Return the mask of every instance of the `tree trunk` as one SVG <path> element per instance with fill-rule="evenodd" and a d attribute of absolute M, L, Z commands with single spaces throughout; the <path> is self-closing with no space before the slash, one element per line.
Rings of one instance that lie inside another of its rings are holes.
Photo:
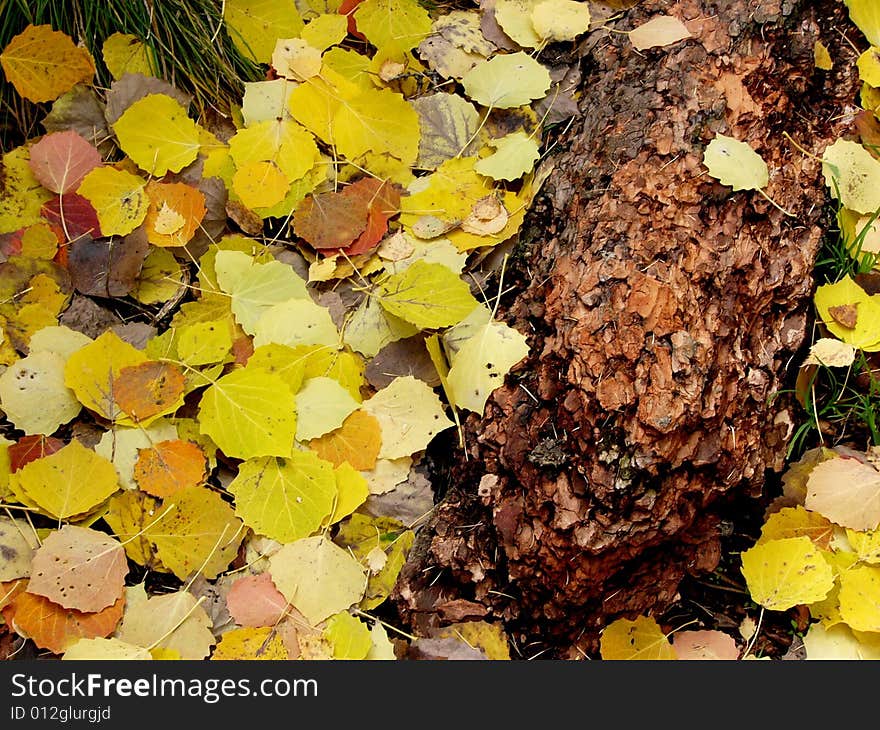
<path fill-rule="evenodd" d="M 683 576 L 713 569 L 719 560 L 719 503 L 732 489 L 759 495 L 768 473 L 781 471 L 793 427 L 800 417 L 787 389 L 810 321 L 813 263 L 827 225 L 827 194 L 819 162 L 795 149 L 783 132 L 818 155 L 848 127 L 839 110 L 853 106 L 859 84 L 853 73 L 855 55 L 840 30 L 862 44 L 841 2 L 782 0 L 644 0 L 614 26 L 625 31 L 662 12 L 685 20 L 693 39 L 641 52 L 621 33 L 592 34 L 583 45 L 580 114 L 555 147 L 554 168 L 532 210 L 504 283 L 514 280 L 518 294 L 498 315 L 528 336 L 532 354 L 491 397 L 482 418 L 472 416 L 465 422 L 465 442 L 447 476 L 450 486 L 419 534 L 394 596 L 402 620 L 423 632 L 446 622 L 475 618 L 501 621 L 520 638 L 543 641 L 549 656 L 576 656 L 575 647 L 595 657 L 600 629 L 616 617 L 662 612 L 672 604 Z M 708 176 L 701 157 L 705 147 L 719 132 L 750 143 L 772 171 L 766 193 L 795 217 L 788 217 L 756 192 L 735 192 Z M 814 68 L 814 42 L 821 38 L 836 61 L 830 73 Z"/>

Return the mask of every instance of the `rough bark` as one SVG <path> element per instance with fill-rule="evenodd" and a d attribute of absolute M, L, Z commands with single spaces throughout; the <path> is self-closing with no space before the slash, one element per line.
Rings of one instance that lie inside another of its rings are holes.
<path fill-rule="evenodd" d="M 713 569 L 719 558 L 718 498 L 734 489 L 759 494 L 768 472 L 782 469 L 797 407 L 783 391 L 808 328 L 814 259 L 821 243 L 827 195 L 819 163 L 795 149 L 783 132 L 818 154 L 849 127 L 840 110 L 851 106 L 858 89 L 851 68 L 855 57 L 838 30 L 857 38 L 841 3 L 786 0 L 646 0 L 628 12 L 622 30 L 664 11 L 687 21 L 693 40 L 638 53 L 623 34 L 592 35 L 585 44 L 580 115 L 557 147 L 554 170 L 543 187 L 512 266 L 520 292 L 499 315 L 530 338 L 531 356 L 489 400 L 484 416 L 465 423 L 466 446 L 448 476 L 450 487 L 420 534 L 394 595 L 402 619 L 423 632 L 445 622 L 474 618 L 504 621 L 520 647 L 533 642 L 553 656 L 574 656 L 574 645 L 595 656 L 600 629 L 613 618 L 661 611 L 671 605 L 683 575 Z M 795 216 L 789 218 L 755 192 L 733 192 L 710 178 L 702 164 L 703 148 L 718 132 L 749 142 L 772 170 L 767 194 Z M 815 70 L 812 49 L 820 36 L 838 60 L 832 73 Z"/>

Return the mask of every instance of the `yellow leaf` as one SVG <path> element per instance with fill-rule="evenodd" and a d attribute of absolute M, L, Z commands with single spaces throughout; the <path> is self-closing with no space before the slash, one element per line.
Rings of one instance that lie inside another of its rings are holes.
<path fill-rule="evenodd" d="M 334 614 L 348 609 L 362 597 L 366 582 L 366 574 L 360 564 L 347 552 L 324 537 L 317 536 L 303 539 L 284 545 L 270 558 L 270 573 L 277 588 L 292 605 L 303 614 L 312 625 L 316 625 Z"/>
<path fill-rule="evenodd" d="M 382 432 L 382 446 L 378 458 L 393 459 L 408 456 L 425 449 L 436 434 L 454 425 L 446 415 L 439 398 L 433 390 L 423 381 L 411 376 L 397 377 L 363 404 L 363 409 L 379 421 Z"/>
<path fill-rule="evenodd" d="M 742 573 L 746 580 L 752 600 L 770 610 L 782 611 L 801 604 L 809 604 L 824 599 L 834 585 L 833 569 L 824 558 L 821 551 L 805 536 L 777 539 L 757 544 L 742 554 Z"/>
<path fill-rule="evenodd" d="M 293 0 L 226 0 L 223 5 L 223 16 L 230 37 L 242 55 L 258 63 L 269 63 L 277 39 L 294 37 L 298 36 L 303 27 L 303 22 Z"/>
<path fill-rule="evenodd" d="M 246 627 L 233 629 L 222 634 L 219 642 L 211 655 L 211 660 L 285 660 L 289 658 L 280 635 L 271 627 L 264 627 L 256 628 Z"/>
<path fill-rule="evenodd" d="M 454 272 L 440 264 L 433 264 L 419 260 L 399 273 L 390 275 L 379 282 L 379 301 L 382 307 L 391 314 L 412 324 L 421 329 L 446 327 L 457 324 L 478 305 L 467 284 Z"/>
<path fill-rule="evenodd" d="M 872 352 L 880 349 L 880 302 L 875 296 L 870 296 L 847 274 L 836 283 L 817 286 L 814 298 L 816 309 L 823 324 L 833 335 L 857 348 Z M 855 317 L 854 326 L 847 326 L 853 324 L 850 313 Z"/>
<path fill-rule="evenodd" d="M 840 575 L 840 588 L 839 597 L 841 618 L 852 630 L 861 631 L 880 632 L 880 567 L 872 566 L 857 566 Z"/>
<path fill-rule="evenodd" d="M 199 660 L 206 658 L 216 641 L 211 631 L 212 621 L 195 597 L 184 590 L 148 597 L 141 582 L 126 589 L 126 606 L 122 620 L 114 635 L 121 641 L 153 651 L 159 649 L 176 653 L 180 659 Z M 165 654 L 160 658 L 169 658 Z"/>
<path fill-rule="evenodd" d="M 310 299 L 294 298 L 271 306 L 261 315 L 254 328 L 254 346 L 258 347 L 272 343 L 293 347 L 303 345 L 321 345 L 331 347 L 338 347 L 340 336 L 327 308 L 318 305 Z"/>
<path fill-rule="evenodd" d="M 144 363 L 148 360 L 144 353 L 123 341 L 109 329 L 94 341 L 78 350 L 69 357 L 65 366 L 65 385 L 72 390 L 76 397 L 82 405 L 105 418 L 133 425 L 117 404 L 115 400 L 113 384 L 123 368 Z"/>
<path fill-rule="evenodd" d="M 326 524 L 334 524 L 351 514 L 365 502 L 370 493 L 367 482 L 363 475 L 345 461 L 334 469 L 337 491 L 337 497 L 333 512 Z"/>
<path fill-rule="evenodd" d="M 119 32 L 115 32 L 106 38 L 102 47 L 102 51 L 104 62 L 114 79 L 118 80 L 126 73 L 133 73 L 151 76 L 155 76 L 153 58 L 151 49 L 140 41 L 136 36 Z"/>
<path fill-rule="evenodd" d="M 243 525 L 233 512 L 233 508 L 216 493 L 203 486 L 190 486 L 174 494 L 163 502 L 163 508 L 174 507 L 155 528 L 149 531 L 149 538 L 156 545 L 157 554 L 163 565 L 183 581 L 197 571 L 210 581 L 227 568 L 238 552 L 238 548 L 244 537 Z"/>
<path fill-rule="evenodd" d="M 309 44 L 306 40 L 299 38 L 289 38 L 287 39 L 279 39 L 273 52 L 271 64 L 277 75 L 284 78 L 297 81 L 304 81 L 315 76 L 320 73 L 322 64 L 321 51 Z"/>
<path fill-rule="evenodd" d="M 10 476 L 10 483 L 16 491 L 21 491 L 49 516 L 55 519 L 66 519 L 86 513 L 96 507 L 119 489 L 118 477 L 112 464 L 74 439 L 57 452 L 30 462 Z"/>
<path fill-rule="evenodd" d="M 85 661 L 108 660 L 115 661 L 126 660 L 153 660 L 149 650 L 121 641 L 116 638 L 98 638 L 83 638 L 68 646 L 60 659 L 65 660 Z"/>
<path fill-rule="evenodd" d="M 178 172 L 195 160 L 198 155 L 200 140 L 197 126 L 188 116 L 187 111 L 178 101 L 164 94 L 149 94 L 130 105 L 113 126 L 121 149 L 143 170 L 153 176 L 162 177 L 169 171 Z"/>
<path fill-rule="evenodd" d="M 361 303 L 347 322 L 343 334 L 343 340 L 352 349 L 368 357 L 373 357 L 387 344 L 417 334 L 419 330 L 412 324 L 390 314 L 381 305 L 376 297 L 368 296 Z"/>
<path fill-rule="evenodd" d="M 769 173 L 766 163 L 749 144 L 718 133 L 707 146 L 704 152 L 703 161 L 711 176 L 719 180 L 722 184 L 731 186 L 734 191 L 762 189 L 769 183 Z"/>
<path fill-rule="evenodd" d="M 226 456 L 245 459 L 261 456 L 291 456 L 296 428 L 296 401 L 285 381 L 277 375 L 252 367 L 233 371 L 217 380 L 203 395 L 199 409 L 200 432 L 209 435 Z"/>
<path fill-rule="evenodd" d="M 123 545 L 127 556 L 139 565 L 164 572 L 161 563 L 155 555 L 155 546 L 149 541 L 149 534 L 151 530 L 161 531 L 163 516 L 171 513 L 162 507 L 159 500 L 135 489 L 126 489 L 110 498 L 108 505 L 108 510 L 103 518 Z"/>
<path fill-rule="evenodd" d="M 850 19 L 864 34 L 870 43 L 874 46 L 880 46 L 880 8 L 874 0 L 844 0 L 849 12 Z"/>
<path fill-rule="evenodd" d="M 856 530 L 875 530 L 880 524 L 880 472 L 872 466 L 851 458 L 837 457 L 818 464 L 811 471 L 807 481 L 806 508 L 817 512 L 841 526 Z"/>
<path fill-rule="evenodd" d="M 510 660 L 509 645 L 509 639 L 501 623 L 491 623 L 484 621 L 467 621 L 452 624 L 444 627 L 438 632 L 437 637 L 444 637 L 459 638 L 471 646 L 483 650 L 489 660 Z"/>
<path fill-rule="evenodd" d="M 533 8 L 531 14 L 531 20 L 537 34 L 546 41 L 571 41 L 588 30 L 591 18 L 588 3 L 574 0 L 546 0 L 536 4 Z"/>
<path fill-rule="evenodd" d="M 94 61 L 86 48 L 76 46 L 69 36 L 59 31 L 55 31 L 48 25 L 30 25 L 12 39 L 0 54 L 0 62 L 8 80 L 22 96 L 34 102 L 52 101 L 73 88 L 77 83 L 90 83 L 95 73 Z"/>
<path fill-rule="evenodd" d="M 874 213 L 880 206 L 880 161 L 874 158 L 867 149 L 859 143 L 841 138 L 825 149 L 822 168 L 826 183 L 832 196 L 840 200 L 845 208 L 867 215 Z"/>
<path fill-rule="evenodd" d="M 833 60 L 827 47 L 822 42 L 817 40 L 814 44 L 814 63 L 815 67 L 821 70 L 831 70 L 833 67 Z"/>
<path fill-rule="evenodd" d="M 551 85 L 551 79 L 548 69 L 523 51 L 495 56 L 479 63 L 462 77 L 461 82 L 468 97 L 486 107 L 506 109 L 525 105 L 546 95 Z M 512 78 L 517 79 L 515 84 L 509 83 Z"/>
<path fill-rule="evenodd" d="M 191 366 L 198 366 L 222 362 L 228 355 L 233 343 L 230 323 L 224 320 L 213 320 L 204 322 L 197 322 L 179 327 L 178 332 L 177 349 L 180 359 Z"/>
<path fill-rule="evenodd" d="M 768 517 L 761 529 L 760 543 L 778 539 L 806 536 L 820 549 L 828 549 L 834 534 L 834 524 L 817 512 L 810 511 L 799 505 L 791 508 L 784 508 Z"/>
<path fill-rule="evenodd" d="M 494 13 L 496 21 L 504 32 L 508 36 L 519 45 L 525 48 L 536 48 L 542 45 L 542 39 L 537 33 L 532 20 L 532 12 L 538 0 L 496 0 Z"/>
<path fill-rule="evenodd" d="M 274 163 L 290 182 L 303 178 L 319 160 L 319 151 L 311 133 L 298 123 L 282 117 L 258 122 L 247 128 L 238 130 L 229 140 L 229 151 L 236 165 L 239 169 L 251 163 L 268 161 Z M 272 204 L 264 203 L 266 207 Z"/>
<path fill-rule="evenodd" d="M 143 264 L 134 289 L 131 293 L 132 297 L 143 304 L 153 304 L 170 300 L 184 284 L 183 278 L 184 274 L 180 264 L 171 252 L 163 248 L 151 248 Z"/>
<path fill-rule="evenodd" d="M 299 36 L 313 47 L 321 51 L 342 42 L 347 34 L 347 17 L 338 13 L 323 13 L 311 19 L 303 28 Z"/>
<path fill-rule="evenodd" d="M 283 543 L 289 543 L 313 534 L 330 514 L 337 496 L 336 479 L 332 465 L 310 452 L 293 451 L 288 458 L 267 457 L 249 460 L 240 465 L 238 474 L 227 489 L 235 496 L 235 513 L 255 532 Z"/>
<path fill-rule="evenodd" d="M 828 628 L 819 623 L 811 625 L 803 639 L 807 660 L 873 660 L 880 659 L 880 638 L 875 634 L 867 634 L 860 632 L 853 632 L 847 625 L 839 625 Z"/>
<path fill-rule="evenodd" d="M 365 35 L 368 41 L 378 49 L 391 50 L 400 53 L 413 49 L 431 32 L 432 21 L 427 11 L 415 0 L 366 0 L 359 4 L 353 14 L 359 31 Z"/>
<path fill-rule="evenodd" d="M 876 564 L 880 563 L 880 530 L 858 532 L 847 528 L 846 533 L 848 542 L 858 556 L 860 560 L 870 564 Z"/>
<path fill-rule="evenodd" d="M 600 653 L 603 660 L 672 660 L 677 659 L 675 651 L 664 633 L 653 617 L 639 616 L 635 620 L 617 619 L 603 629 L 600 639 Z"/>
<path fill-rule="evenodd" d="M 414 164 L 418 156 L 420 130 L 418 113 L 402 96 L 387 89 L 375 90 L 364 90 L 345 98 L 333 117 L 332 140 L 341 154 L 349 159 L 354 159 L 367 152 L 387 153 L 409 166 Z"/>
<path fill-rule="evenodd" d="M 324 638 L 330 645 L 334 659 L 341 660 L 361 660 L 366 658 L 372 646 L 372 642 L 370 630 L 363 622 L 346 611 L 343 611 L 332 616 L 326 623 L 323 634 Z"/>
<path fill-rule="evenodd" d="M 248 163 L 237 169 L 233 177 L 233 190 L 245 206 L 252 209 L 260 207 L 274 206 L 283 200 L 290 187 L 290 182 L 281 170 L 273 163 L 269 161 L 259 161 Z"/>
<path fill-rule="evenodd" d="M 145 220 L 149 206 L 149 199 L 145 190 L 146 182 L 137 175 L 111 167 L 107 166 L 94 169 L 87 174 L 78 188 L 77 193 L 87 199 L 96 210 L 102 234 L 106 236 L 117 235 L 121 236 L 129 234 Z"/>
<path fill-rule="evenodd" d="M 23 227 L 38 223 L 41 219 L 40 212 L 43 204 L 53 197 L 52 193 L 43 187 L 34 176 L 29 163 L 29 153 L 26 147 L 20 146 L 2 155 L 2 169 L 3 173 L 0 177 L 0 234 L 13 232 Z"/>
<path fill-rule="evenodd" d="M 307 380 L 295 397 L 298 417 L 296 437 L 297 441 L 308 441 L 341 427 L 346 418 L 358 408 L 358 404 L 345 388 L 332 378 L 316 377 Z"/>
<path fill-rule="evenodd" d="M 480 159 L 474 166 L 475 171 L 496 180 L 506 180 L 510 181 L 518 179 L 532 170 L 535 162 L 540 158 L 538 141 L 532 136 L 522 131 L 517 131 L 499 139 L 489 141 L 489 145 L 495 148 L 495 152 L 487 157 Z"/>

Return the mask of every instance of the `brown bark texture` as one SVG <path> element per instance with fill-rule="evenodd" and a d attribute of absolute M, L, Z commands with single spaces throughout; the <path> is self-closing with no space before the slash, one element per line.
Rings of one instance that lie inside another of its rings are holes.
<path fill-rule="evenodd" d="M 471 619 L 502 620 L 518 642 L 544 644 L 549 657 L 578 656 L 575 647 L 594 656 L 602 627 L 615 618 L 662 611 L 672 605 L 683 576 L 713 570 L 720 558 L 718 502 L 733 489 L 759 495 L 768 473 L 781 471 L 799 407 L 786 391 L 810 322 L 813 264 L 828 225 L 828 197 L 819 162 L 795 149 L 783 132 L 817 154 L 848 130 L 859 84 L 852 71 L 855 55 L 840 30 L 857 39 L 842 2 L 782 0 L 644 0 L 615 25 L 625 31 L 662 12 L 684 19 L 694 38 L 680 44 L 638 52 L 623 33 L 593 33 L 582 43 L 580 114 L 555 146 L 553 165 L 505 277 L 518 291 L 498 315 L 529 337 L 531 355 L 490 398 L 483 416 L 465 421 L 465 447 L 448 475 L 449 488 L 422 529 L 394 594 L 403 621 L 423 632 L 449 622 Z M 765 159 L 772 174 L 766 192 L 794 216 L 786 216 L 756 192 L 733 192 L 710 177 L 702 163 L 703 149 L 719 132 L 747 142 Z M 839 61 L 829 73 L 814 68 L 814 43 L 821 38 Z"/>

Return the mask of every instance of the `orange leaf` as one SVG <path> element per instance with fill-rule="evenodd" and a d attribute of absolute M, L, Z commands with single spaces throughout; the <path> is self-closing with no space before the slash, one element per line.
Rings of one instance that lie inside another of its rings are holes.
<path fill-rule="evenodd" d="M 365 253 L 374 248 L 381 241 L 388 229 L 388 220 L 399 213 L 400 199 L 400 191 L 394 184 L 369 178 L 361 179 L 351 187 L 362 185 L 363 191 L 371 195 L 368 207 L 368 219 L 366 229 L 351 245 L 340 250 L 350 256 Z"/>
<path fill-rule="evenodd" d="M 322 458 L 337 467 L 346 461 L 355 469 L 360 471 L 372 469 L 375 465 L 382 441 L 380 424 L 373 416 L 363 411 L 358 410 L 350 414 L 340 427 L 318 438 L 310 440 L 307 444 Z"/>
<path fill-rule="evenodd" d="M 334 249 L 348 247 L 366 231 L 371 202 L 375 196 L 374 183 L 381 186 L 381 182 L 363 179 L 338 192 L 327 192 L 307 195 L 294 211 L 293 224 L 295 233 L 317 249 Z"/>
<path fill-rule="evenodd" d="M 227 596 L 227 609 L 237 624 L 247 627 L 258 627 L 275 626 L 290 608 L 290 604 L 276 588 L 269 573 L 265 572 L 257 575 L 247 575 L 237 579 L 232 585 Z"/>
<path fill-rule="evenodd" d="M 35 26 L 30 25 L 12 39 L 0 55 L 0 63 L 8 79 L 21 96 L 34 102 L 52 101 L 73 88 L 78 83 L 91 81 L 95 73 L 94 61 L 87 49 L 75 45 L 70 37 L 59 31 L 54 31 L 49 24 Z"/>
<path fill-rule="evenodd" d="M 182 440 L 168 440 L 157 443 L 153 448 L 140 449 L 134 468 L 134 478 L 142 491 L 157 497 L 165 498 L 187 487 L 201 485 L 206 475 L 206 457 L 204 451 L 197 445 L 191 442 Z"/>
<path fill-rule="evenodd" d="M 81 638 L 107 637 L 114 631 L 123 614 L 125 599 L 124 594 L 112 605 L 96 613 L 87 613 L 62 607 L 40 596 L 25 592 L 16 596 L 11 605 L 4 610 L 4 616 L 19 634 L 32 639 L 37 647 L 45 649 L 59 655 L 71 644 Z M 6 615 L 10 608 L 10 615 Z"/>
<path fill-rule="evenodd" d="M 201 191 L 184 183 L 163 183 L 154 181 L 147 184 L 146 193 L 150 202 L 144 223 L 148 240 L 156 246 L 165 247 L 177 247 L 185 245 L 192 238 L 206 214 L 205 197 Z"/>
<path fill-rule="evenodd" d="M 150 361 L 122 368 L 113 382 L 113 392 L 115 401 L 119 408 L 133 420 L 142 423 L 160 415 L 172 412 L 182 405 L 185 385 L 184 376 L 178 367 L 172 364 L 155 361 Z"/>

